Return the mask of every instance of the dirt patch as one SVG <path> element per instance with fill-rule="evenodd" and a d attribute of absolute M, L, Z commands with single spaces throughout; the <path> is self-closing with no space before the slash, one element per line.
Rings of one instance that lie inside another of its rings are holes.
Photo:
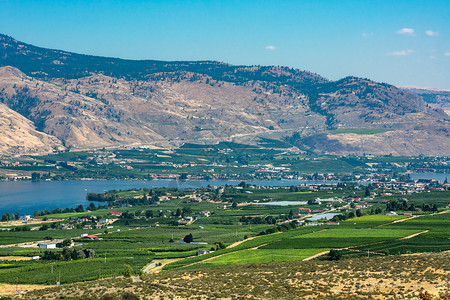
<path fill-rule="evenodd" d="M 30 257 L 22 256 L 0 256 L 0 261 L 20 261 L 31 260 L 31 258 Z"/>
<path fill-rule="evenodd" d="M 0 284 L 0 296 L 5 296 L 12 295 L 16 293 L 16 291 L 20 293 L 21 292 L 25 293 L 26 292 L 30 292 L 51 287 L 52 286 L 44 285 L 25 285 L 21 284 L 17 285 L 4 284 Z"/>
<path fill-rule="evenodd" d="M 400 240 L 410 239 L 421 234 L 429 232 L 429 230 L 425 230 L 425 231 L 420 232 L 410 235 L 406 237 L 400 238 Z"/>

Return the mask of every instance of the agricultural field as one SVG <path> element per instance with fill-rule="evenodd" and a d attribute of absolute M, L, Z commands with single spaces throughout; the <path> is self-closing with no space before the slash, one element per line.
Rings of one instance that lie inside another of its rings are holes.
<path fill-rule="evenodd" d="M 26 285 L 34 284 L 52 285 L 59 281 L 63 284 L 122 276 L 139 276 L 163 263 L 158 269 L 159 282 L 166 285 L 168 276 L 190 272 L 208 274 L 214 270 L 231 267 L 241 271 L 262 268 L 267 265 L 289 264 L 295 266 L 326 265 L 331 257 L 330 250 L 337 250 L 339 261 L 361 260 L 370 255 L 370 259 L 392 259 L 391 255 L 436 252 L 441 253 L 450 249 L 450 211 L 446 211 L 448 192 L 436 192 L 416 194 L 410 199 L 419 203 L 438 203 L 437 211 L 416 211 L 410 215 L 386 215 L 385 197 L 376 197 L 371 200 L 363 200 L 365 189 L 346 185 L 325 190 L 313 191 L 298 187 L 257 187 L 242 183 L 238 186 L 209 187 L 194 189 L 136 189 L 124 191 L 111 191 L 93 196 L 108 199 L 107 205 L 88 211 L 39 215 L 43 219 L 59 218 L 53 223 L 48 223 L 46 230 L 21 230 L 28 225 L 0 231 L 0 256 L 11 258 L 0 261 L 0 283 Z M 67 249 L 40 249 L 30 244 L 17 246 L 51 238 L 60 240 L 69 239 L 75 244 L 73 255 L 67 260 Z M 100 218 L 109 218 L 111 228 L 86 229 L 81 226 L 98 224 Z M 332 211 L 337 214 L 331 223 L 324 219 L 312 220 L 308 217 Z M 260 205 L 265 203 L 279 201 L 290 202 L 294 205 Z M 318 198 L 334 198 L 330 203 L 314 202 Z M 197 255 L 197 250 L 215 250 L 202 255 Z M 126 280 L 118 279 L 110 283 L 128 284 Z M 83 233 L 97 238 L 91 239 L 80 238 Z M 61 229 L 62 225 L 73 225 L 74 229 Z M 153 286 L 155 291 L 161 288 L 166 292 L 166 286 Z M 152 275 L 143 275 L 142 280 L 149 281 Z M 110 212 L 122 213 L 122 216 L 109 216 Z M 46 259 L 31 260 L 32 256 L 46 257 Z M 299 208 L 311 210 L 307 213 L 300 213 Z M 382 211 L 374 214 L 375 206 Z M 325 293 L 333 293 L 333 288 Z"/>
<path fill-rule="evenodd" d="M 210 145 L 191 144 L 187 143 L 176 149 L 103 149 L 95 151 L 69 151 L 41 156 L 25 156 L 21 158 L 9 157 L 0 157 L 4 164 L 0 164 L 0 179 L 7 178 L 9 173 L 17 174 L 18 178 L 29 178 L 33 180 L 56 180 L 94 178 L 99 179 L 138 179 L 177 178 L 186 179 L 190 177 L 207 180 L 212 179 L 232 179 L 241 180 L 264 179 L 326 179 L 322 175 L 318 177 L 318 173 L 326 174 L 334 180 L 355 180 L 372 172 L 386 176 L 404 174 L 408 171 L 418 171 L 424 169 L 432 169 L 438 172 L 449 172 L 448 158 L 373 156 L 352 156 L 322 155 L 303 149 L 298 149 L 287 141 L 262 138 L 254 145 L 249 145 L 226 142 Z M 378 129 L 354 129 L 334 129 L 328 132 L 332 135 L 337 134 L 350 133 L 362 135 L 383 133 L 390 130 Z M 367 169 L 367 163 L 371 164 L 371 170 Z"/>
<path fill-rule="evenodd" d="M 26 299 L 83 299 L 138 299 L 142 297 L 152 299 L 293 299 L 309 298 L 314 299 L 416 299 L 420 296 L 436 297 L 441 294 L 446 300 L 449 295 L 447 286 L 450 269 L 450 258 L 448 253 L 435 253 L 418 255 L 359 258 L 337 261 L 294 261 L 251 264 L 156 273 L 141 276 L 139 281 L 128 279 L 107 279 L 48 288 L 26 293 Z"/>

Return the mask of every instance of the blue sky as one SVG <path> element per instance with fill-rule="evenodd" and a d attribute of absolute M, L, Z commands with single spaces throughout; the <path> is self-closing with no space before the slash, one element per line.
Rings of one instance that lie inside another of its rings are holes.
<path fill-rule="evenodd" d="M 9 35 L 21 41 L 39 46 L 88 54 L 136 59 L 181 60 L 214 60 L 246 65 L 282 65 L 312 71 L 331 79 L 337 79 L 350 75 L 359 76 L 393 84 L 450 89 L 450 0 L 406 1 L 400 0 L 378 1 L 332 1 L 287 1 L 244 1 L 169 1 L 98 1 L 0 0 L 0 33 Z"/>

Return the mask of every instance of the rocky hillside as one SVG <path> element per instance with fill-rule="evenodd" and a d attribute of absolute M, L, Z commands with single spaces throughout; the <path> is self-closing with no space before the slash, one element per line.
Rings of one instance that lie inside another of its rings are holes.
<path fill-rule="evenodd" d="M 377 83 L 366 79 L 348 77 L 338 81 L 330 81 L 314 73 L 283 67 L 235 66 L 211 61 L 193 62 L 136 61 L 83 55 L 41 48 L 19 42 L 7 36 L 0 35 L 0 104 L 22 118 L 17 127 L 33 136 L 41 136 L 45 147 L 25 136 L 17 143 L 24 146 L 18 150 L 3 135 L 13 135 L 4 121 L 0 122 L 0 148 L 3 153 L 21 153 L 44 152 L 63 147 L 74 149 L 141 146 L 176 147 L 186 142 L 211 143 L 227 140 L 252 144 L 258 136 L 289 140 L 301 149 L 337 153 L 364 153 L 406 155 L 416 154 L 449 155 L 450 151 L 446 146 L 450 143 L 448 114 L 437 108 L 432 108 L 419 96 L 386 84 Z M 357 128 L 378 129 L 376 134 L 333 133 L 328 130 Z"/>

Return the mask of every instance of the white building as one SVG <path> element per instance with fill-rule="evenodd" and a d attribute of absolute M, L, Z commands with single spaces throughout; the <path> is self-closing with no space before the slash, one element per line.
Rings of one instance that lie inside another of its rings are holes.
<path fill-rule="evenodd" d="M 20 215 L 19 218 L 19 220 L 23 221 L 27 221 L 31 219 L 31 215 Z"/>
<path fill-rule="evenodd" d="M 41 249 L 56 249 L 56 243 L 51 243 L 47 244 L 38 244 L 38 247 Z"/>

